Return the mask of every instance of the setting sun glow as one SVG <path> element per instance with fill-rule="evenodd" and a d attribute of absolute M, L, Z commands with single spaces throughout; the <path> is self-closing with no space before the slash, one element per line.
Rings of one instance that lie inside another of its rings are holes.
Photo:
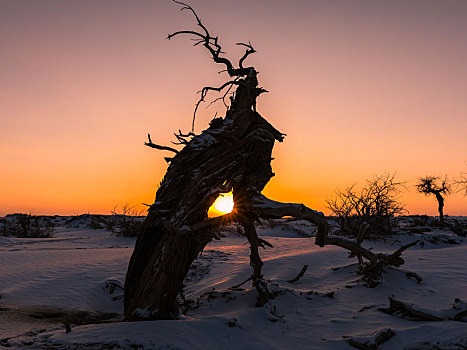
<path fill-rule="evenodd" d="M 221 194 L 220 194 L 209 210 L 208 215 L 211 216 L 217 216 L 225 214 L 232 212 L 232 211 L 234 207 L 233 196 L 232 192 Z"/>

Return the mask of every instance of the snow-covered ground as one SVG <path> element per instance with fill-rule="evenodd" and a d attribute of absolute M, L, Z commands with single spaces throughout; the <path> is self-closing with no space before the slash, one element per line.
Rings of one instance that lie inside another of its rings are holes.
<path fill-rule="evenodd" d="M 106 231 L 86 228 L 86 220 L 75 220 L 73 227 L 65 226 L 66 218 L 57 217 L 55 232 L 52 238 L 28 238 L 0 237 L 0 346 L 21 347 L 37 349 L 247 349 L 355 349 L 348 343 L 349 339 L 364 341 L 383 329 L 390 328 L 396 334 L 377 349 L 467 349 L 467 322 L 467 316 L 458 321 L 415 321 L 396 314 L 390 315 L 377 309 L 389 307 L 389 296 L 435 313 L 451 308 L 456 298 L 467 301 L 467 240 L 444 230 L 425 231 L 414 225 L 411 218 L 400 218 L 401 234 L 375 241 L 366 241 L 365 246 L 380 252 L 393 252 L 402 244 L 417 240 L 424 242 L 402 253 L 405 263 L 400 269 L 390 268 L 384 273 L 382 283 L 374 288 L 367 287 L 357 272 L 356 258 L 349 259 L 347 251 L 331 246 L 320 248 L 314 245 L 314 238 L 309 237 L 314 228 L 305 222 L 273 221 L 258 227 L 258 233 L 275 247 L 260 251 L 265 264 L 263 270 L 265 278 L 276 284 L 281 293 L 263 307 L 255 307 L 256 292 L 249 282 L 232 289 L 250 276 L 249 249 L 245 238 L 238 235 L 235 226 L 226 227 L 220 240 L 211 242 L 195 262 L 186 279 L 185 295 L 193 307 L 178 321 L 121 322 L 123 311 L 122 286 L 135 239 L 118 237 Z M 294 283 L 285 282 L 296 276 L 304 264 L 309 266 L 304 276 Z M 420 284 L 406 272 L 416 272 L 423 280 Z M 71 326 L 71 332 L 66 332 L 65 323 Z"/>

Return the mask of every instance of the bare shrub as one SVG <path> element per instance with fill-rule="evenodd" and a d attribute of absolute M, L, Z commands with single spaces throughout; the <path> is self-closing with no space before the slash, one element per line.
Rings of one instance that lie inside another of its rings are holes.
<path fill-rule="evenodd" d="M 404 204 L 400 203 L 398 196 L 404 186 L 404 182 L 396 181 L 396 174 L 383 173 L 381 176 L 375 176 L 372 180 L 367 180 L 367 184 L 361 190 L 357 190 L 354 184 L 344 190 L 336 189 L 336 197 L 327 201 L 328 207 L 336 217 L 337 222 L 339 226 L 339 233 L 351 236 L 356 236 L 359 230 L 361 225 L 365 223 L 368 227 L 366 234 L 371 235 L 391 234 L 392 230 L 394 216 L 399 215 L 405 212 Z"/>
<path fill-rule="evenodd" d="M 107 217 L 106 222 L 106 228 L 115 234 L 119 236 L 128 237 L 137 237 L 142 227 L 143 221 L 145 217 L 141 214 L 143 214 L 143 210 L 139 211 L 133 206 L 127 203 L 120 208 L 116 205 L 111 212 L 111 216 Z"/>
<path fill-rule="evenodd" d="M 452 219 L 452 223 L 449 222 L 447 223 L 449 228 L 457 235 L 463 237 L 467 237 L 467 223 L 457 219 Z"/>
<path fill-rule="evenodd" d="M 438 221 L 434 218 L 427 215 L 413 215 L 409 217 L 412 219 L 410 223 L 409 222 L 409 226 L 415 227 L 419 226 L 424 227 L 434 227 L 439 226 Z"/>
<path fill-rule="evenodd" d="M 48 238 L 53 236 L 55 224 L 48 217 L 42 216 L 35 216 L 28 214 L 9 214 L 5 217 L 0 219 L 0 235 L 5 236 L 13 236 L 23 238 Z"/>

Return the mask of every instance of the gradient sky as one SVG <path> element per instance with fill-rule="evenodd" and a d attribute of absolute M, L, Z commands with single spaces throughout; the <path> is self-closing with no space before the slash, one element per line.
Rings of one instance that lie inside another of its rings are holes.
<path fill-rule="evenodd" d="M 415 193 L 414 186 L 417 177 L 428 175 L 457 176 L 467 169 L 467 0 L 350 1 L 270 0 L 193 0 L 189 3 L 195 8 L 212 34 L 218 35 L 228 57 L 236 60 L 242 52 L 234 43 L 251 41 L 258 52 L 247 60 L 260 71 L 260 84 L 271 92 L 258 98 L 258 111 L 288 137 L 274 148 L 273 170 L 276 174 L 263 192 L 273 200 L 300 202 L 327 213 L 325 198 L 333 196 L 335 188 L 363 182 L 376 174 L 397 171 L 399 179 L 406 181 L 408 190 L 401 195 L 411 214 L 436 214 L 436 200 Z M 50 214 L 108 213 L 115 205 L 152 203 L 157 186 L 166 170 L 165 153 L 144 147 L 145 135 L 150 132 L 154 142 L 168 145 L 178 129 L 189 131 L 197 91 L 203 86 L 220 84 L 225 77 L 216 74 L 222 67 L 214 64 L 202 47 L 192 47 L 189 38 L 164 39 L 170 31 L 196 28 L 192 17 L 169 0 L 0 0 L 0 215 L 15 212 Z M 467 197 L 457 194 L 447 199 L 445 213 L 452 215 L 467 215 Z M 196 132 L 203 130 L 216 112 L 223 113 L 222 105 L 200 110 L 196 125 Z"/>

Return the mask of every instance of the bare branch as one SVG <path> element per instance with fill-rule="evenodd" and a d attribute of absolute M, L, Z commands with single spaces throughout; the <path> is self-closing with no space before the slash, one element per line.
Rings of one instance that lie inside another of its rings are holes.
<path fill-rule="evenodd" d="M 181 130 L 179 130 L 179 134 L 174 133 L 174 136 L 177 138 L 178 142 L 172 142 L 173 144 L 178 145 L 184 144 L 184 145 L 188 144 L 190 140 L 186 139 L 188 138 L 196 136 L 193 132 L 189 132 L 188 134 L 182 134 Z"/>
<path fill-rule="evenodd" d="M 197 25 L 202 28 L 204 34 L 194 31 L 178 31 L 174 33 L 167 35 L 169 40 L 175 36 L 182 34 L 194 35 L 202 39 L 195 43 L 195 47 L 196 46 L 202 43 L 205 48 L 210 52 L 213 59 L 216 63 L 223 64 L 226 66 L 228 73 L 232 76 L 244 75 L 247 73 L 242 71 L 244 70 L 235 69 L 232 64 L 227 58 L 218 56 L 222 53 L 220 44 L 218 42 L 218 38 L 210 35 L 207 29 L 203 24 L 198 16 L 192 7 L 182 2 L 176 0 L 172 0 L 177 4 L 182 5 L 181 11 L 185 10 L 189 10 L 194 16 L 197 22 Z"/>
<path fill-rule="evenodd" d="M 236 289 L 240 287 L 247 282 L 251 280 L 252 280 L 253 276 L 250 276 L 249 278 L 242 282 L 229 288 L 230 289 Z"/>
<path fill-rule="evenodd" d="M 400 257 L 403 251 L 417 244 L 419 241 L 415 241 L 408 244 L 400 247 L 397 251 L 389 255 L 380 253 L 376 254 L 369 250 L 363 247 L 356 241 L 333 235 L 325 237 L 325 245 L 329 244 L 339 246 L 350 251 L 353 255 L 357 256 L 362 256 L 368 260 L 372 266 L 382 268 L 385 266 L 399 266 L 403 264 L 404 260 Z"/>
<path fill-rule="evenodd" d="M 239 61 L 239 66 L 237 69 L 228 58 L 220 56 L 224 53 L 220 44 L 217 36 L 212 36 L 195 11 L 191 6 L 183 2 L 177 0 L 173 0 L 176 4 L 181 5 L 181 11 L 187 10 L 192 13 L 196 20 L 197 24 L 201 29 L 201 31 L 191 30 L 185 30 L 177 31 L 168 35 L 166 39 L 170 39 L 178 35 L 186 35 L 193 36 L 194 46 L 202 44 L 209 52 L 214 62 L 225 65 L 227 73 L 232 77 L 237 77 L 237 78 L 251 75 L 256 73 L 253 67 L 243 67 L 243 63 L 248 56 L 256 52 L 250 42 L 248 44 L 242 43 L 237 43 L 237 45 L 244 46 L 246 47 L 246 51 Z M 232 83 L 229 82 L 219 89 L 215 88 L 203 88 L 200 99 L 196 104 L 193 118 L 192 129 L 194 131 L 194 124 L 196 116 L 196 113 L 201 102 L 203 102 L 206 95 L 209 90 L 214 90 L 218 92 L 228 85 L 229 87 L 228 91 L 220 98 L 214 100 L 211 104 L 221 99 L 226 107 L 228 107 L 225 98 L 232 88 Z M 257 88 L 251 93 L 255 93 L 255 97 L 266 90 Z"/>
<path fill-rule="evenodd" d="M 145 142 L 145 144 L 146 146 L 160 150 L 165 150 L 170 151 L 176 153 L 178 153 L 179 152 L 175 149 L 167 146 L 163 146 L 159 145 L 153 143 L 151 139 L 150 134 L 148 134 L 148 142 Z"/>
<path fill-rule="evenodd" d="M 180 34 L 189 34 L 201 37 L 203 39 L 199 39 L 194 45 L 195 46 L 199 44 L 200 43 L 204 42 L 204 38 L 205 38 L 202 34 L 194 31 L 189 31 L 185 30 L 187 31 L 178 31 L 168 35 L 167 38 L 168 39 L 170 40 L 173 37 Z"/>
<path fill-rule="evenodd" d="M 454 179 L 454 184 L 455 184 L 457 188 L 457 192 L 465 191 L 463 196 L 467 196 L 467 173 L 461 173 L 459 179 Z"/>
<path fill-rule="evenodd" d="M 196 103 L 194 112 L 193 116 L 192 127 L 192 133 L 194 130 L 194 126 L 196 115 L 198 109 L 200 104 L 205 101 L 204 99 L 209 91 L 215 91 L 219 92 L 223 90 L 225 87 L 235 85 L 241 85 L 241 80 L 240 82 L 237 78 L 233 80 L 225 83 L 221 86 L 216 88 L 217 87 L 205 87 L 200 91 L 201 95 L 201 96 L 197 103 Z"/>
<path fill-rule="evenodd" d="M 225 107 L 228 108 L 228 106 L 226 102 L 225 103 L 225 99 L 228 94 L 231 91 L 232 87 L 236 84 L 231 84 L 224 94 L 223 96 L 217 98 L 210 102 L 210 103 L 206 108 L 206 109 L 210 107 L 211 105 L 220 100 L 222 100 L 224 104 Z M 234 80 L 236 81 L 241 78 L 239 77 L 238 77 Z"/>
<path fill-rule="evenodd" d="M 198 24 L 204 31 L 207 37 L 209 37 L 209 33 L 207 29 L 202 23 L 199 17 L 192 7 L 187 4 L 180 1 L 174 0 L 172 0 L 176 3 L 180 5 L 182 5 L 182 7 L 180 11 L 187 10 L 191 11 L 194 16 L 196 19 Z"/>
<path fill-rule="evenodd" d="M 391 315 L 399 311 L 402 315 L 406 315 L 414 319 L 424 321 L 443 321 L 443 318 L 436 315 L 431 314 L 423 310 L 419 310 L 413 305 L 403 302 L 399 301 L 392 297 L 389 297 L 390 304 L 389 308 L 379 308 L 378 310 L 386 313 Z"/>
<path fill-rule="evenodd" d="M 308 267 L 308 265 L 304 265 L 298 275 L 292 279 L 286 281 L 286 282 L 291 283 L 293 283 L 297 281 L 303 276 L 306 271 Z"/>
<path fill-rule="evenodd" d="M 273 248 L 273 245 L 269 242 L 263 239 L 259 238 L 258 241 L 259 246 L 261 246 L 264 250 L 265 246 L 271 247 L 269 248 Z"/>
<path fill-rule="evenodd" d="M 400 247 L 397 251 L 392 254 L 391 255 L 392 258 L 399 258 L 402 253 L 403 252 L 409 248 L 416 245 L 418 242 L 419 241 L 414 241 L 412 242 L 407 244 Z"/>
<path fill-rule="evenodd" d="M 271 200 L 259 193 L 250 204 L 251 204 L 250 210 L 260 216 L 266 218 L 281 218 L 285 216 L 291 216 L 297 219 L 306 220 L 318 226 L 318 233 L 315 241 L 317 245 L 324 246 L 324 240 L 328 233 L 329 229 L 326 219 L 323 213 L 311 209 L 302 204 L 288 203 L 283 203 Z"/>
<path fill-rule="evenodd" d="M 240 58 L 239 62 L 239 66 L 242 70 L 244 68 L 243 65 L 244 60 L 251 54 L 255 53 L 256 51 L 252 46 L 250 42 L 248 44 L 242 43 L 236 43 L 236 45 L 248 47 L 244 55 Z"/>

